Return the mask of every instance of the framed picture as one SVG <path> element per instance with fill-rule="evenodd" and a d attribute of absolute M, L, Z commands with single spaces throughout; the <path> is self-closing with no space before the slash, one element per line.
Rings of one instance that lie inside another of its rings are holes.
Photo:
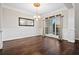
<path fill-rule="evenodd" d="M 19 26 L 34 26 L 34 20 L 32 19 L 25 18 L 19 17 Z"/>

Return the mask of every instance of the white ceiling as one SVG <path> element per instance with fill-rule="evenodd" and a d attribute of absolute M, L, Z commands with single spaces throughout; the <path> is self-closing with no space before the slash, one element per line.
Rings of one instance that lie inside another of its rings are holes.
<path fill-rule="evenodd" d="M 35 14 L 36 12 L 36 10 L 34 6 L 33 7 L 33 3 L 5 3 L 2 5 L 6 6 L 17 9 L 27 12 L 32 13 L 30 14 Z M 42 15 L 46 13 L 48 13 L 52 11 L 54 11 L 61 8 L 65 7 L 64 4 L 65 3 L 41 3 L 39 9 L 38 10 L 40 15 Z"/>

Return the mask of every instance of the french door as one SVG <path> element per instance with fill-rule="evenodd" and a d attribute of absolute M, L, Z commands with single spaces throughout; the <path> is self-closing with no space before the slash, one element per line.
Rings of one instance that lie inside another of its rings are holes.
<path fill-rule="evenodd" d="M 55 16 L 53 16 L 45 19 L 45 35 L 48 36 L 58 38 L 62 36 L 59 34 L 62 34 L 62 31 L 63 27 L 62 29 L 63 25 L 62 27 L 63 23 L 63 19 L 62 21 L 63 17 L 59 15 Z"/>

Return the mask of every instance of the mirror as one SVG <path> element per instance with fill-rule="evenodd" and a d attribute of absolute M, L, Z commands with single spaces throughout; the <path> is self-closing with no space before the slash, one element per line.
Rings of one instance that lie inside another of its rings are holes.
<path fill-rule="evenodd" d="M 32 19 L 25 18 L 19 17 L 19 26 L 34 26 L 34 20 Z"/>

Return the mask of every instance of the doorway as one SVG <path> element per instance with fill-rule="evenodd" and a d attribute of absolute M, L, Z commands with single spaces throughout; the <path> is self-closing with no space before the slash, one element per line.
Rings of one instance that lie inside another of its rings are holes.
<path fill-rule="evenodd" d="M 62 17 L 60 13 L 59 15 L 57 15 L 45 18 L 45 35 L 51 37 L 58 38 L 62 38 L 62 34 L 63 26 L 63 15 Z"/>

